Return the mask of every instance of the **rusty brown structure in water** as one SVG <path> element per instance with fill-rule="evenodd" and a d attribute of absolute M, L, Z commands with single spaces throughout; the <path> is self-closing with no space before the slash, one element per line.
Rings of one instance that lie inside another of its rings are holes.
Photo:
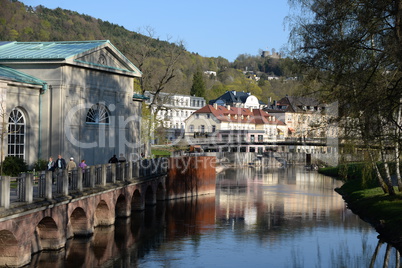
<path fill-rule="evenodd" d="M 216 156 L 185 156 L 181 157 L 169 158 L 169 164 L 168 175 L 166 179 L 166 195 L 171 199 L 184 198 L 188 197 L 215 193 L 216 181 Z"/>

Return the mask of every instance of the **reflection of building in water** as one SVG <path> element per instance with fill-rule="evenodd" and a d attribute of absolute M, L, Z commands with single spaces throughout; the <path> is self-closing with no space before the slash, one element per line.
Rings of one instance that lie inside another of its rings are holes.
<path fill-rule="evenodd" d="M 311 219 L 321 218 L 324 219 L 330 217 L 332 212 L 338 212 L 343 210 L 345 206 L 343 200 L 334 192 L 334 188 L 338 187 L 341 183 L 330 178 L 317 173 L 292 168 L 286 169 L 264 169 L 244 168 L 246 169 L 228 170 L 218 176 L 217 181 L 217 189 L 216 193 L 217 199 L 217 213 L 216 218 L 222 221 L 241 220 L 251 228 L 263 225 L 264 228 L 270 228 L 273 226 L 280 226 L 285 224 L 306 223 Z"/>

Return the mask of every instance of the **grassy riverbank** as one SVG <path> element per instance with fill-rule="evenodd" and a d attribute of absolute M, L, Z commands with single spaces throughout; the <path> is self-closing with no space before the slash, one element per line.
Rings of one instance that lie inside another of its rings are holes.
<path fill-rule="evenodd" d="M 395 186 L 396 196 L 391 196 L 383 193 L 382 189 L 378 187 L 375 179 L 371 173 L 365 171 L 365 164 L 355 164 L 351 165 L 322 169 L 318 172 L 341 179 L 345 182 L 340 188 L 334 190 L 342 195 L 348 206 L 354 213 L 358 215 L 364 220 L 372 224 L 380 234 L 386 237 L 389 242 L 402 243 L 402 192 L 401 194 Z"/>

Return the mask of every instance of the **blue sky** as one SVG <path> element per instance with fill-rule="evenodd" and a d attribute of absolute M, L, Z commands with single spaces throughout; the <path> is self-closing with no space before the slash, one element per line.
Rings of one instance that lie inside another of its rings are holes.
<path fill-rule="evenodd" d="M 130 0 L 96 0 L 19 0 L 26 5 L 36 6 L 41 5 L 51 9 L 59 7 L 65 9 L 71 10 L 123 26 L 127 29 L 136 32 L 149 26 L 154 29 L 158 38 L 165 41 L 170 36 L 170 41 L 183 40 L 188 51 L 197 53 L 205 57 L 216 57 L 221 56 L 233 62 L 239 54 L 258 55 L 260 49 L 272 51 L 272 47 L 278 52 L 287 46 L 289 30 L 283 19 L 290 13 L 287 0 L 256 0 L 251 2 L 235 0 L 206 0 L 202 1 L 182 0 L 165 1 L 161 0 L 146 1 Z"/>

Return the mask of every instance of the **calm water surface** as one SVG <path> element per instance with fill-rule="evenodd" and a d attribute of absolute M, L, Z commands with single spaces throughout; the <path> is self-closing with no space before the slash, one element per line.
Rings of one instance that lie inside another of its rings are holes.
<path fill-rule="evenodd" d="M 205 196 L 190 200 L 182 200 L 161 203 L 142 212 L 133 214 L 131 218 L 117 221 L 114 227 L 96 228 L 93 238 L 70 240 L 66 249 L 59 252 L 43 252 L 33 256 L 32 267 L 269 267 L 369 267 L 378 243 L 377 233 L 370 225 L 364 222 L 346 208 L 343 200 L 333 189 L 341 185 L 340 181 L 300 168 L 276 169 L 258 168 L 247 168 L 243 169 L 229 169 L 217 175 L 216 196 Z M 372 267 L 383 267 L 386 245 L 383 244 Z M 395 267 L 396 249 L 390 249 L 389 267 Z"/>

